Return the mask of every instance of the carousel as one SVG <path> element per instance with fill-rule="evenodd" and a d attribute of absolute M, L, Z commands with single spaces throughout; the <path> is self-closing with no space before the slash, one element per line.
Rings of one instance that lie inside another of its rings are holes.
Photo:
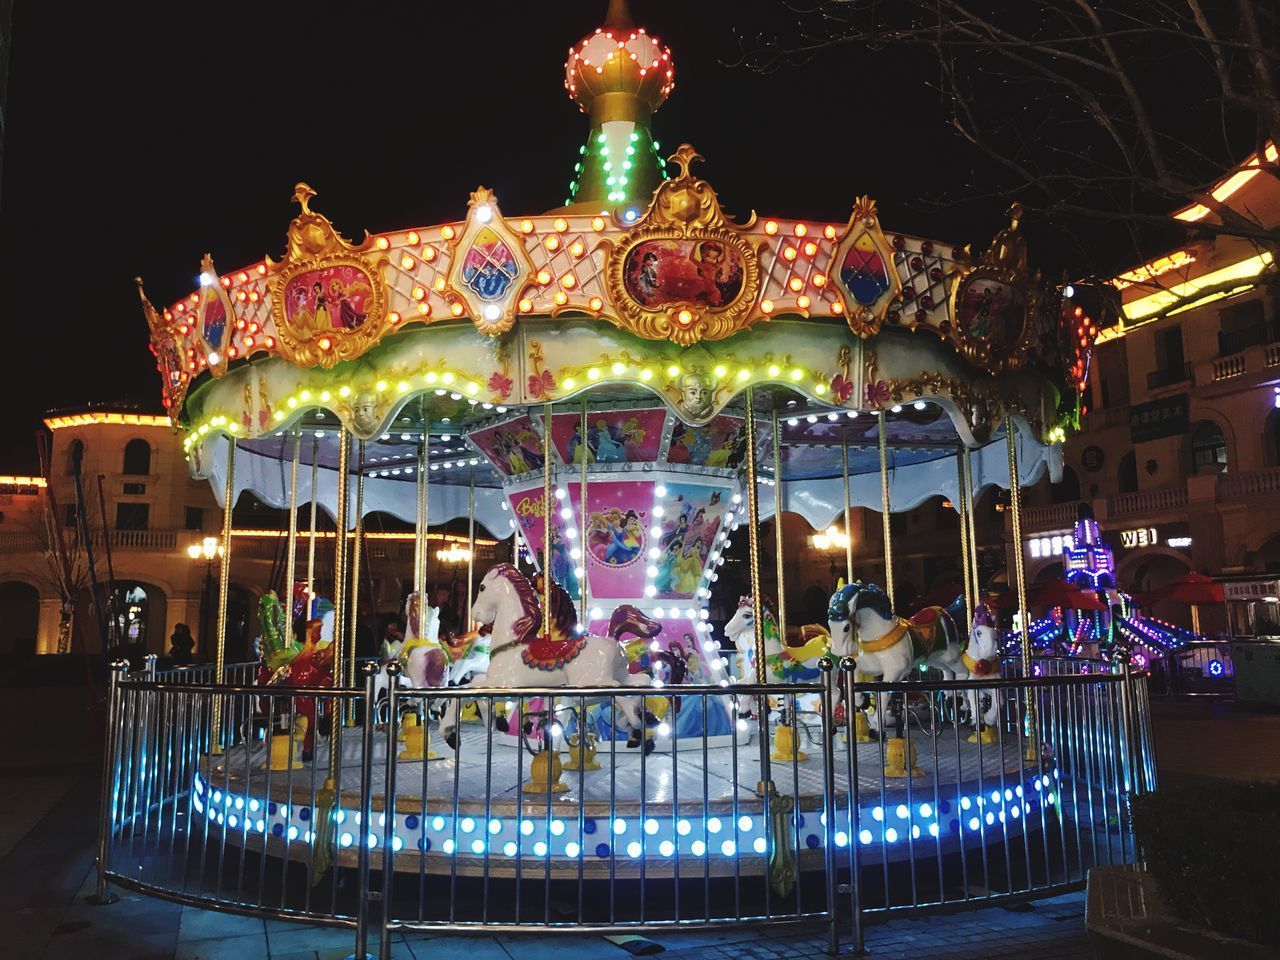
<path fill-rule="evenodd" d="M 182 433 L 193 476 L 209 480 L 224 510 L 222 596 L 235 561 L 231 506 L 246 492 L 291 517 L 287 570 L 262 603 L 259 683 L 237 708 L 215 698 L 210 740 L 188 766 L 193 823 L 223 846 L 347 867 L 385 856 L 385 868 L 427 876 L 663 877 L 769 875 L 778 897 L 845 847 L 886 863 L 958 850 L 970 835 L 990 839 L 1016 822 L 1054 823 L 1059 760 L 1037 742 L 1034 715 L 969 692 L 950 703 L 958 746 L 944 757 L 911 748 L 911 711 L 886 695 L 842 697 L 832 678 L 843 658 L 856 658 L 859 679 L 897 683 L 927 665 L 958 681 L 998 676 L 998 638 L 978 595 L 971 504 L 986 487 L 1011 489 L 1015 541 L 1020 540 L 1018 487 L 1061 472 L 1060 442 L 1077 424 L 1094 336 L 1114 301 L 1097 285 L 1051 283 L 1031 268 L 1016 203 L 989 244 L 975 249 L 882 227 L 876 201 L 837 184 L 832 196 L 858 196 L 839 220 L 726 214 L 693 146 L 661 150 L 650 120 L 675 86 L 672 52 L 613 2 L 604 25 L 570 48 L 564 89 L 588 120 L 566 203 L 547 212 L 506 211 L 494 191 L 478 185 L 449 221 L 346 236 L 322 212 L 314 188 L 297 183 L 283 254 L 225 272 L 205 256 L 197 291 L 162 309 L 141 294 L 169 414 Z M 821 530 L 865 506 L 883 517 L 884 580 L 873 585 L 854 565 L 851 545 L 824 624 L 789 621 L 780 523 L 767 552 L 761 526 L 785 509 Z M 939 495 L 959 511 L 965 592 L 950 608 L 897 616 L 890 516 Z M 355 660 L 365 516 L 395 516 L 416 530 L 404 639 L 369 668 Z M 451 523 L 510 545 L 510 560 L 481 569 L 468 552 L 465 625 L 449 633 L 426 599 L 432 533 Z M 740 659 L 711 636 L 709 607 L 734 540 L 746 543 L 748 595 L 728 597 Z M 318 578 L 314 552 L 317 509 L 337 528 L 331 579 Z M 215 676 L 222 677 L 226 611 L 219 614 Z M 1020 552 L 1014 551 L 1022 622 L 1028 622 Z"/>

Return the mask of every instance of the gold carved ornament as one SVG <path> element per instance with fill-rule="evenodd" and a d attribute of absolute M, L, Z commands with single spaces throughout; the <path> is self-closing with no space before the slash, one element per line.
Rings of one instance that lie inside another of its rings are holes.
<path fill-rule="evenodd" d="M 958 276 L 952 286 L 949 305 L 951 325 L 950 338 L 958 350 L 968 361 L 992 374 L 1019 369 L 1025 361 L 1033 338 L 1033 321 L 1039 301 L 1039 276 L 1028 271 L 1026 240 L 1019 232 L 1019 222 L 1023 212 L 1021 204 L 1015 203 L 1009 208 L 1010 226 L 997 233 L 989 249 Z M 990 325 L 999 322 L 999 318 L 990 316 L 975 318 L 964 315 L 966 294 L 980 283 L 984 289 L 1002 289 L 1012 292 L 1020 301 L 1020 306 L 1012 303 L 1009 308 L 1017 311 L 1016 330 L 1002 331 L 998 338 L 992 338 Z"/>
<path fill-rule="evenodd" d="M 877 334 L 891 305 L 901 294 L 903 287 L 894 259 L 894 253 L 879 224 L 875 201 L 864 195 L 856 200 L 846 228 L 838 241 L 829 266 L 828 272 L 841 303 L 850 330 L 859 337 L 866 338 Z M 873 253 L 879 256 L 887 286 L 870 302 L 860 302 L 846 286 L 842 276 L 842 266 L 854 247 L 866 254 Z"/>
<path fill-rule="evenodd" d="M 621 328 L 648 340 L 669 340 L 685 347 L 704 340 L 722 340 L 749 327 L 760 285 L 760 274 L 757 253 L 743 236 L 755 221 L 755 214 L 742 226 L 728 221 L 710 184 L 690 174 L 691 163 L 704 159 L 688 144 L 682 144 L 669 161 L 679 165 L 680 175 L 661 184 L 635 228 L 607 251 L 606 282 L 616 316 L 606 316 Z M 652 241 L 719 244 L 736 256 L 742 272 L 741 285 L 728 303 L 712 305 L 694 300 L 674 298 L 649 307 L 637 301 L 628 289 L 626 278 L 629 256 L 639 245 Z"/>
<path fill-rule="evenodd" d="M 276 329 L 278 351 L 285 360 L 298 366 L 332 367 L 340 361 L 355 359 L 378 342 L 390 326 L 383 272 L 389 258 L 385 253 L 371 251 L 372 239 L 367 231 L 361 244 L 352 244 L 339 235 L 327 218 L 310 210 L 309 201 L 317 193 L 305 183 L 298 183 L 293 198 L 302 208 L 288 229 L 286 254 L 280 263 L 265 258 L 270 274 L 271 310 Z M 354 292 L 367 292 L 363 317 L 352 329 L 333 325 L 330 303 Z M 314 274 L 325 298 L 325 319 L 320 317 L 319 305 L 308 303 L 289 316 L 287 297 L 297 292 L 290 282 Z M 357 274 L 354 283 L 327 275 L 323 272 L 346 266 Z M 367 291 L 354 289 L 359 285 L 367 286 Z M 334 282 L 342 285 L 335 294 Z"/>
<path fill-rule="evenodd" d="M 236 316 L 233 304 L 221 279 L 218 275 L 210 253 L 206 253 L 202 259 L 200 270 L 200 292 L 193 318 L 193 339 L 204 348 L 210 373 L 216 378 L 225 374 L 232 354 L 231 348 L 236 329 Z M 220 304 L 224 316 L 221 342 L 215 344 L 205 337 L 205 311 L 214 303 Z"/>
<path fill-rule="evenodd" d="M 190 376 L 185 364 L 183 341 L 175 324 L 169 321 L 152 305 L 144 291 L 142 277 L 135 277 L 142 308 L 148 325 L 152 349 L 162 381 L 162 393 L 165 408 L 172 422 L 176 425 L 190 381 Z M 167 352 L 174 362 L 172 368 L 167 367 L 165 360 Z"/>
<path fill-rule="evenodd" d="M 508 226 L 499 209 L 496 196 L 490 189 L 481 186 L 470 194 L 467 217 L 461 230 L 449 241 L 450 263 L 443 292 L 447 300 L 464 306 L 479 333 L 495 337 L 510 330 L 514 324 L 519 300 L 535 271 L 525 247 L 523 238 Z M 512 260 L 508 263 L 495 260 L 489 252 L 481 251 L 480 256 L 488 261 L 486 266 L 507 276 L 507 280 L 500 294 L 487 300 L 464 279 L 468 252 L 480 241 L 490 244 L 497 242 L 506 247 Z"/>

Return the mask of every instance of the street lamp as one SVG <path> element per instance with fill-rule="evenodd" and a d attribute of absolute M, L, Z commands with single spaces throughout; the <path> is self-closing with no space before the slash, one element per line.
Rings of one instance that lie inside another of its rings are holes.
<path fill-rule="evenodd" d="M 214 589 L 213 584 L 213 572 L 215 561 L 224 554 L 224 549 L 217 537 L 208 536 L 199 541 L 188 545 L 187 552 L 192 561 L 204 560 L 206 564 L 206 573 L 201 595 L 200 612 L 200 650 L 206 651 L 206 639 L 211 632 L 210 619 Z"/>

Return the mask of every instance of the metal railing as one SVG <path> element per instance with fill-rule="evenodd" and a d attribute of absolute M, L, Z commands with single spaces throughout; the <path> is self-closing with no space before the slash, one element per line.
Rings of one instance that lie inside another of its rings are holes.
<path fill-rule="evenodd" d="M 1147 378 L 1148 389 L 1158 389 L 1191 381 L 1193 373 L 1192 365 L 1189 361 L 1178 365 L 1150 371 Z"/>
<path fill-rule="evenodd" d="M 1110 497 L 1108 501 L 1108 514 L 1115 517 L 1164 510 L 1175 510 L 1186 506 L 1188 493 L 1184 484 L 1159 489 L 1120 494 Z"/>
<path fill-rule="evenodd" d="M 1156 783 L 1144 678 L 1110 672 L 939 682 L 859 683 L 850 659 L 812 685 L 413 690 L 392 682 L 382 691 L 368 669 L 363 689 L 294 689 L 200 682 L 193 670 L 112 677 L 99 856 L 99 895 L 113 884 L 175 901 L 238 913 L 351 928 L 359 956 L 373 938 L 387 957 L 392 933 L 413 930 L 651 930 L 736 924 L 825 923 L 833 950 L 846 929 L 860 947 L 863 915 L 1034 897 L 1082 885 L 1091 865 L 1127 862 L 1135 856 L 1127 815 L 1129 796 Z M 841 738 L 837 717 L 870 698 L 870 725 L 850 724 Z M 989 722 L 970 737 L 975 713 Z"/>
<path fill-rule="evenodd" d="M 1264 322 L 1233 331 L 1222 331 L 1218 332 L 1219 357 L 1223 358 L 1238 354 L 1250 347 L 1280 342 L 1280 327 L 1274 324 Z"/>

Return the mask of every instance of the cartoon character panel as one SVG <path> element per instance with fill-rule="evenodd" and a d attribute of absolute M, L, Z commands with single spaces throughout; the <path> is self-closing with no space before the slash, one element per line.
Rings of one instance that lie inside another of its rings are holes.
<path fill-rule="evenodd" d="M 542 439 L 528 416 L 523 416 L 507 422 L 470 433 L 469 438 L 490 461 L 503 476 L 513 476 L 542 469 L 544 461 L 542 450 Z"/>
<path fill-rule="evenodd" d="M 554 506 L 551 528 L 552 538 L 550 568 L 553 581 L 561 584 L 575 601 L 581 595 L 576 570 L 578 564 L 572 553 L 577 544 L 578 532 L 571 519 L 565 519 Z M 542 564 L 545 528 L 543 490 L 541 486 L 521 492 L 509 494 L 509 501 L 524 540 L 539 566 Z"/>
<path fill-rule="evenodd" d="M 650 640 L 624 636 L 624 647 L 632 670 L 650 671 L 666 684 L 680 683 L 703 684 L 715 684 L 727 674 L 719 659 L 720 652 L 713 643 L 708 651 L 697 638 L 706 634 L 696 628 L 697 620 L 683 616 L 688 611 L 680 610 L 681 616 L 660 619 L 661 632 Z M 595 635 L 608 635 L 609 619 L 592 619 L 590 623 L 590 632 Z"/>
<path fill-rule="evenodd" d="M 303 337 L 337 330 L 357 330 L 366 320 L 373 291 L 369 278 L 364 271 L 353 265 L 340 264 L 305 272 L 289 280 L 284 293 L 286 317 L 294 334 Z"/>
<path fill-rule="evenodd" d="M 660 534 L 655 546 L 660 553 L 652 562 L 656 574 L 653 578 L 654 596 L 660 599 L 693 599 L 704 566 L 724 517 L 731 508 L 732 487 L 728 485 L 707 485 L 684 483 L 669 483 L 655 489 L 656 499 L 661 501 L 654 511 Z"/>
<path fill-rule="evenodd" d="M 594 481 L 588 485 L 588 513 L 584 523 L 585 567 L 592 597 L 609 598 L 637 598 L 643 595 L 646 581 L 647 551 L 650 539 L 650 517 L 654 501 L 654 483 L 650 481 Z M 580 487 L 575 484 L 568 489 L 575 515 L 581 516 Z"/>
<path fill-rule="evenodd" d="M 587 464 L 651 462 L 657 460 L 666 413 L 664 409 L 651 409 L 608 411 L 589 411 L 587 415 L 587 431 L 584 443 L 580 414 L 556 414 L 553 418 L 553 442 L 562 462 L 580 464 L 585 455 Z"/>
<path fill-rule="evenodd" d="M 717 240 L 655 239 L 640 242 L 628 253 L 624 268 L 624 280 L 628 294 L 643 306 L 652 308 L 684 303 L 692 303 L 713 308 L 727 306 L 736 300 L 743 288 L 744 278 L 743 265 L 737 251 Z"/>
<path fill-rule="evenodd" d="M 747 438 L 743 417 L 717 416 L 704 426 L 692 426 L 678 420 L 674 424 L 667 457 L 668 463 L 727 469 L 736 469 L 745 459 Z"/>

